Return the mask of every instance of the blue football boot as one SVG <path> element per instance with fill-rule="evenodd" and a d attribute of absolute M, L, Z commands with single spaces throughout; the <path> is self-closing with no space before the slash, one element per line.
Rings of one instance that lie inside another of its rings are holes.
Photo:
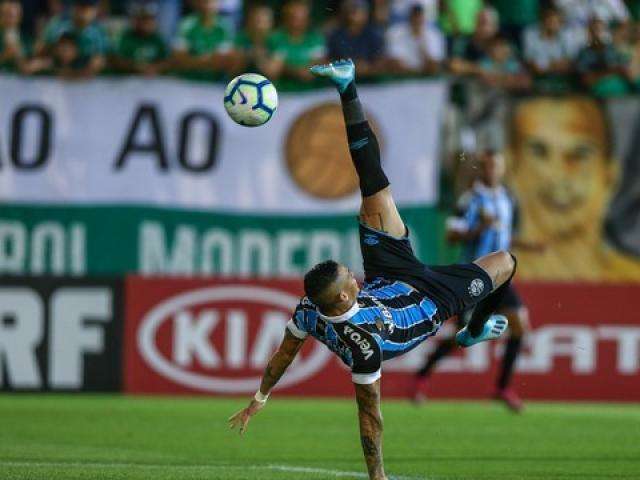
<path fill-rule="evenodd" d="M 327 78 L 332 81 L 340 93 L 344 93 L 349 85 L 355 80 L 355 63 L 350 59 L 346 60 L 341 60 L 322 65 L 316 65 L 310 68 L 311 73 L 319 77 Z"/>
<path fill-rule="evenodd" d="M 468 326 L 466 326 L 456 334 L 456 343 L 460 346 L 465 347 L 469 347 L 475 344 L 482 342 L 499 338 L 507 329 L 508 325 L 508 321 L 506 317 L 502 315 L 494 314 L 487 320 L 481 333 L 477 337 L 473 337 L 468 330 Z"/>

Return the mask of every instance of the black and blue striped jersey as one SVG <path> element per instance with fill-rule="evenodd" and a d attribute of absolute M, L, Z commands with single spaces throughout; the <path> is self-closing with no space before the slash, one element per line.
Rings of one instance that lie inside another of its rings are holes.
<path fill-rule="evenodd" d="M 482 221 L 483 216 L 495 219 L 494 225 L 482 231 L 478 237 L 465 243 L 462 254 L 462 261 L 471 262 L 490 253 L 500 250 L 507 250 L 511 248 L 512 235 L 517 226 L 518 216 L 518 208 L 515 199 L 504 186 L 490 188 L 477 181 L 472 188 L 461 196 L 457 205 L 455 215 L 448 220 L 448 230 L 467 231 L 475 229 Z"/>
<path fill-rule="evenodd" d="M 442 324 L 436 318 L 437 309 L 435 304 L 428 296 L 403 282 L 377 278 L 363 286 L 353 307 L 345 313 L 337 317 L 328 317 L 320 313 L 314 304 L 306 297 L 302 299 L 286 328 L 297 338 L 303 339 L 310 335 L 323 343 L 351 368 L 353 382 L 363 384 L 374 383 L 381 375 L 382 362 L 403 354 L 414 348 L 427 338 L 436 334 Z"/>

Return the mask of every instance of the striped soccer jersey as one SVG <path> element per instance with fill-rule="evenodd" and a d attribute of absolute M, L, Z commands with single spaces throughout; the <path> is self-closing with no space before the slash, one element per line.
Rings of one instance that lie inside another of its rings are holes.
<path fill-rule="evenodd" d="M 481 223 L 483 215 L 495 219 L 494 224 L 482 232 L 477 238 L 465 243 L 462 254 L 462 261 L 471 262 L 490 253 L 501 250 L 507 250 L 511 248 L 512 235 L 517 219 L 517 205 L 514 198 L 503 185 L 493 189 L 485 186 L 478 181 L 472 189 L 462 195 L 458 203 L 456 215 L 447 222 L 450 229 L 466 231 L 475 229 Z"/>
<path fill-rule="evenodd" d="M 324 344 L 341 358 L 344 363 L 351 368 L 353 383 L 370 384 L 380 378 L 382 362 L 406 353 L 437 332 L 441 325 L 435 317 L 437 311 L 435 303 L 423 293 L 402 282 L 377 278 L 363 286 L 353 307 L 345 313 L 337 317 L 328 317 L 320 313 L 314 304 L 306 296 L 302 299 L 287 327 L 291 334 L 302 340 L 310 335 Z"/>

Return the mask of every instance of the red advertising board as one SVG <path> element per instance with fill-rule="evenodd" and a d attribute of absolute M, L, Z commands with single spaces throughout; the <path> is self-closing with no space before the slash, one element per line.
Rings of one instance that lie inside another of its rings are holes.
<path fill-rule="evenodd" d="M 301 282 L 278 280 L 192 280 L 131 277 L 126 281 L 126 300 L 124 389 L 130 393 L 240 395 L 253 393 L 270 356 L 281 340 L 285 326 L 300 294 Z M 533 327 L 520 360 L 514 383 L 524 398 L 558 400 L 601 400 L 640 401 L 640 317 L 631 300 L 640 296 L 640 285 L 550 284 L 529 284 L 518 286 L 530 309 Z M 432 397 L 482 398 L 491 394 L 502 344 L 496 341 L 459 351 L 441 364 L 430 385 Z M 289 395 L 342 396 L 353 394 L 349 372 L 333 354 L 316 340 L 309 337 L 301 353 L 281 382 L 277 392 Z M 408 354 L 383 365 L 383 391 L 386 396 L 402 396 L 406 394 L 411 376 L 446 331 Z"/>

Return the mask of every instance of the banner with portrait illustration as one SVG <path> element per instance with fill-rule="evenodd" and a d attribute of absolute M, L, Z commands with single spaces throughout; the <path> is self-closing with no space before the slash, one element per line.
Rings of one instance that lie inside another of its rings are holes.
<path fill-rule="evenodd" d="M 507 182 L 519 203 L 519 220 L 515 236 L 524 244 L 543 247 L 535 249 L 515 248 L 519 261 L 519 276 L 522 280 L 580 282 L 640 282 L 640 163 L 640 98 L 628 98 L 603 101 L 583 96 L 509 98 L 490 91 L 479 92 L 473 98 L 472 106 L 455 109 L 461 129 L 449 121 L 447 141 L 447 154 L 459 168 L 470 146 L 477 151 L 487 148 L 504 151 L 507 163 Z"/>

